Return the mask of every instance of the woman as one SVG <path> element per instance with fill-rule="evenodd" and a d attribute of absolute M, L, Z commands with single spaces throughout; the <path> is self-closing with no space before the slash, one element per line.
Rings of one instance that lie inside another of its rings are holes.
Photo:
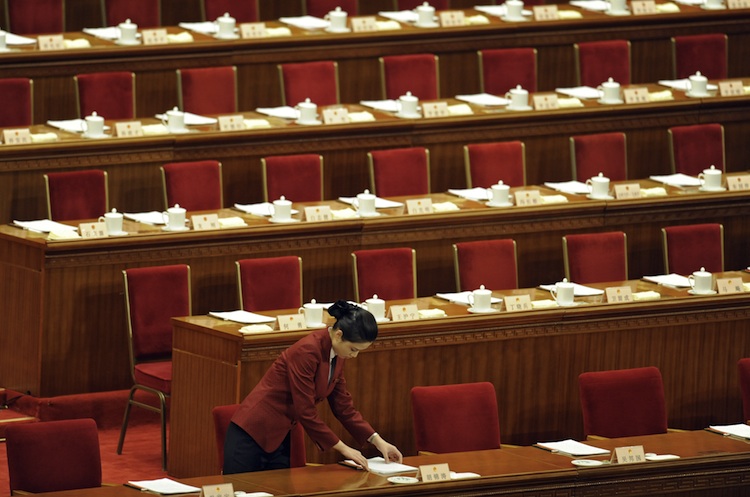
<path fill-rule="evenodd" d="M 360 451 L 345 445 L 318 416 L 316 404 L 327 398 L 333 414 L 360 444 L 370 442 L 380 451 L 386 461 L 402 462 L 402 456 L 397 448 L 380 437 L 354 407 L 343 376 L 344 359 L 352 359 L 372 344 L 377 336 L 377 322 L 370 312 L 340 299 L 327 310 L 336 320 L 332 327 L 312 332 L 283 352 L 248 396 L 244 399 L 229 426 L 225 443 L 224 474 L 228 474 L 289 467 L 290 430 L 299 421 L 315 444 L 323 450 L 332 448 L 367 469 L 367 461 Z"/>

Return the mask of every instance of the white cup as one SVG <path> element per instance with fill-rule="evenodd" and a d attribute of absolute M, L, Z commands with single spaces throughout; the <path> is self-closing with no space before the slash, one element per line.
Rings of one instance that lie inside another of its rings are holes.
<path fill-rule="evenodd" d="M 307 327 L 322 326 L 323 324 L 323 305 L 317 303 L 315 299 L 312 299 L 311 302 L 305 304 L 299 308 L 298 312 L 304 314 L 305 322 Z"/>
<path fill-rule="evenodd" d="M 342 10 L 341 7 L 336 7 L 336 9 L 330 12 L 326 15 L 326 19 L 330 20 L 330 24 L 329 31 L 343 31 L 347 29 L 347 12 Z"/>
<path fill-rule="evenodd" d="M 405 116 L 414 116 L 418 115 L 418 103 L 419 99 L 415 96 L 414 96 L 408 90 L 406 94 L 399 97 L 400 107 L 400 113 Z"/>
<path fill-rule="evenodd" d="M 92 137 L 98 137 L 104 135 L 104 119 L 100 116 L 94 111 L 91 115 L 85 117 L 85 135 Z"/>
<path fill-rule="evenodd" d="M 168 230 L 181 230 L 185 228 L 186 213 L 185 209 L 180 207 L 179 204 L 175 204 L 174 207 L 168 208 L 166 212 L 163 213 L 164 219 Z"/>
<path fill-rule="evenodd" d="M 489 190 L 490 198 L 490 203 L 498 205 L 505 205 L 509 203 L 510 193 L 510 186 L 505 184 L 501 180 L 496 184 L 492 185 Z"/>
<path fill-rule="evenodd" d="M 435 8 L 431 6 L 428 2 L 425 2 L 421 5 L 416 7 L 416 11 L 418 18 L 416 24 L 418 26 L 432 26 L 434 23 Z"/>
<path fill-rule="evenodd" d="M 556 283 L 554 287 L 550 291 L 552 296 L 559 306 L 571 306 L 574 302 L 574 285 L 565 278 L 560 282 Z"/>
<path fill-rule="evenodd" d="M 219 38 L 231 38 L 235 37 L 235 33 L 236 19 L 231 17 L 229 13 L 225 13 L 224 15 L 217 18 L 216 21 L 218 27 L 217 36 Z"/>
<path fill-rule="evenodd" d="M 0 30 L 0 50 L 4 50 L 7 49 L 6 40 L 6 32 L 2 30 Z"/>
<path fill-rule="evenodd" d="M 306 98 L 304 102 L 299 102 L 296 108 L 299 112 L 299 116 L 298 121 L 302 123 L 308 123 L 315 122 L 317 118 L 317 105 L 311 102 L 309 98 Z"/>
<path fill-rule="evenodd" d="M 718 190 L 722 188 L 722 170 L 716 169 L 714 165 L 711 165 L 709 169 L 704 169 L 698 176 L 699 180 L 703 180 L 703 189 L 708 190 Z"/>
<path fill-rule="evenodd" d="M 700 271 L 696 271 L 689 275 L 688 280 L 694 293 L 699 294 L 705 294 L 712 293 L 713 287 L 713 275 L 702 267 Z"/>
<path fill-rule="evenodd" d="M 180 111 L 176 106 L 171 110 L 166 111 L 166 119 L 162 121 L 167 127 L 169 132 L 173 133 L 177 133 L 185 131 L 185 121 L 184 112 Z"/>
<path fill-rule="evenodd" d="M 291 220 L 292 202 L 288 200 L 287 201 L 283 195 L 278 199 L 273 201 L 272 212 L 273 212 L 272 219 L 275 221 L 280 221 L 282 222 Z"/>
<path fill-rule="evenodd" d="M 524 2 L 520 0 L 508 0 L 505 2 L 506 10 L 506 17 L 509 19 L 523 19 L 523 10 Z"/>
<path fill-rule="evenodd" d="M 626 0 L 610 0 L 610 5 L 608 11 L 611 13 L 621 13 L 627 11 L 626 4 Z"/>
<path fill-rule="evenodd" d="M 602 83 L 597 89 L 602 91 L 602 96 L 601 100 L 604 102 L 617 102 L 621 101 L 620 88 L 620 84 L 616 82 L 610 77 L 607 81 Z"/>
<path fill-rule="evenodd" d="M 377 293 L 371 298 L 367 299 L 365 302 L 367 305 L 367 310 L 374 316 L 376 320 L 383 320 L 385 317 L 385 300 L 378 298 Z"/>
<path fill-rule="evenodd" d="M 374 216 L 376 213 L 376 209 L 375 204 L 376 200 L 376 196 L 372 194 L 366 189 L 364 192 L 357 195 L 357 211 L 359 216 L 363 217 Z"/>
<path fill-rule="evenodd" d="M 99 222 L 105 222 L 106 227 L 109 234 L 119 234 L 123 232 L 123 214 L 119 213 L 116 209 L 112 209 L 112 211 L 106 213 L 102 216 L 99 217 Z"/>
<path fill-rule="evenodd" d="M 491 290 L 486 289 L 484 285 L 480 285 L 480 288 L 475 290 L 467 296 L 470 304 L 473 309 L 480 312 L 487 311 L 491 309 L 491 298 L 492 294 Z"/>
<path fill-rule="evenodd" d="M 590 194 L 592 198 L 605 198 L 609 197 L 609 193 L 610 179 L 606 177 L 600 171 L 599 175 L 586 180 L 586 184 L 589 188 Z"/>
<path fill-rule="evenodd" d="M 707 86 L 708 82 L 707 78 L 698 71 L 696 74 L 689 76 L 688 81 L 688 93 L 695 96 L 702 96 L 707 95 Z"/>
<path fill-rule="evenodd" d="M 522 88 L 521 85 L 517 85 L 517 87 L 510 90 L 505 94 L 505 98 L 511 101 L 507 108 L 514 109 L 522 109 L 528 107 L 528 91 Z"/>
<path fill-rule="evenodd" d="M 120 43 L 127 44 L 133 44 L 137 42 L 136 38 L 138 26 L 129 19 L 126 20 L 126 21 L 118 25 L 120 31 L 120 35 L 119 39 Z"/>

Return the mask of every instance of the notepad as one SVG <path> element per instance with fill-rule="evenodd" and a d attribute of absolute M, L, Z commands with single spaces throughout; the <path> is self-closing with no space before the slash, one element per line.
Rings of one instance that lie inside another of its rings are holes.
<path fill-rule="evenodd" d="M 145 491 L 166 495 L 189 493 L 196 493 L 201 492 L 200 488 L 184 484 L 168 478 L 161 478 L 163 479 L 136 481 L 129 481 L 126 485 Z"/>
<path fill-rule="evenodd" d="M 535 445 L 549 450 L 576 457 L 583 456 L 606 455 L 611 451 L 604 449 L 602 449 L 569 439 L 568 439 L 556 442 L 550 442 L 538 443 Z"/>
<path fill-rule="evenodd" d="M 544 185 L 555 190 L 570 194 L 590 194 L 590 187 L 584 183 L 579 181 L 568 181 L 566 182 L 545 182 Z"/>
<path fill-rule="evenodd" d="M 712 425 L 708 427 L 712 430 L 719 432 L 723 434 L 747 440 L 750 440 L 750 426 L 746 424 L 734 424 L 730 425 Z"/>
<path fill-rule="evenodd" d="M 227 311 L 223 312 L 215 311 L 209 312 L 209 315 L 220 319 L 233 321 L 244 324 L 257 324 L 274 322 L 276 318 L 262 315 L 242 310 L 238 310 L 234 311 Z"/>
<path fill-rule="evenodd" d="M 403 464 L 394 462 L 386 463 L 383 457 L 378 456 L 368 459 L 368 467 L 370 472 L 383 476 L 387 476 L 411 472 L 416 472 L 418 468 Z M 344 463 L 349 466 L 354 467 L 360 467 L 352 460 L 345 460 Z"/>
<path fill-rule="evenodd" d="M 574 287 L 574 296 L 578 297 L 602 295 L 604 292 L 603 290 L 582 285 L 576 283 L 572 283 Z M 544 290 L 550 291 L 555 288 L 555 284 L 545 284 L 538 287 Z"/>
<path fill-rule="evenodd" d="M 484 201 L 489 200 L 490 196 L 488 189 L 479 187 L 475 187 L 470 189 L 449 189 L 448 193 L 464 198 L 477 201 Z"/>
<path fill-rule="evenodd" d="M 691 286 L 687 277 L 673 273 L 666 275 L 643 276 L 644 280 L 662 285 L 677 288 L 687 288 Z"/>
<path fill-rule="evenodd" d="M 465 292 L 449 293 L 438 293 L 435 295 L 439 298 L 447 300 L 451 302 L 456 303 L 467 305 L 470 305 L 469 298 L 473 291 L 463 291 Z M 496 304 L 502 302 L 502 299 L 495 297 L 491 297 L 491 303 Z"/>

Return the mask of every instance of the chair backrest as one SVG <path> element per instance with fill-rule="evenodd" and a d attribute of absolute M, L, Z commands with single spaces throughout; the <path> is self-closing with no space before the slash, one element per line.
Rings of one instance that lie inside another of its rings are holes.
<path fill-rule="evenodd" d="M 216 210 L 223 208 L 223 191 L 221 162 L 208 160 L 206 161 L 184 162 L 164 164 L 161 168 L 165 205 L 165 209 L 177 204 L 189 211 Z"/>
<path fill-rule="evenodd" d="M 565 274 L 569 281 L 582 284 L 599 282 L 618 281 L 623 281 L 628 279 L 626 236 L 624 232 L 612 232 L 569 235 L 563 236 L 563 246 L 565 270 Z"/>
<path fill-rule="evenodd" d="M 5 0 L 5 17 L 10 29 L 14 34 L 23 35 L 29 35 L 49 33 L 58 34 L 65 31 L 65 0 Z"/>
<path fill-rule="evenodd" d="M 303 12 L 307 15 L 323 18 L 331 11 L 332 11 L 339 7 L 350 16 L 354 16 L 358 15 L 359 9 L 358 4 L 358 0 L 302 0 Z"/>
<path fill-rule="evenodd" d="M 33 125 L 33 81 L 28 78 L 8 78 L 4 79 L 0 79 L 0 106 L 3 110 L 0 114 L 0 127 L 29 126 Z"/>
<path fill-rule="evenodd" d="M 144 28 L 153 28 L 161 26 L 161 0 L 101 0 L 101 4 L 104 26 L 115 26 L 129 19 L 134 23 L 138 25 L 139 29 Z"/>
<path fill-rule="evenodd" d="M 132 367 L 144 361 L 170 358 L 172 353 L 172 317 L 190 316 L 192 312 L 191 297 L 190 267 L 181 263 L 180 265 L 158 266 L 128 269 L 123 271 L 131 360 Z"/>
<path fill-rule="evenodd" d="M 672 170 L 671 171 L 696 176 L 713 165 L 718 169 L 725 170 L 725 162 L 724 131 L 723 125 L 714 123 L 673 127 L 668 129 Z"/>
<path fill-rule="evenodd" d="M 570 138 L 571 159 L 573 172 L 572 178 L 583 182 L 601 173 L 612 181 L 623 181 L 627 179 L 627 158 L 626 135 L 621 132 L 611 132 L 598 134 L 574 136 Z"/>
<path fill-rule="evenodd" d="M 502 142 L 471 144 L 464 146 L 464 161 L 466 173 L 467 188 L 479 187 L 486 188 L 501 181 L 512 187 L 524 186 L 526 181 L 525 144 L 520 141 L 511 141 L 509 142 Z"/>
<path fill-rule="evenodd" d="M 411 248 L 389 248 L 385 249 L 371 249 L 352 252 L 355 299 L 358 302 L 376 295 L 383 300 L 392 300 L 417 298 L 416 251 Z"/>
<path fill-rule="evenodd" d="M 439 61 L 438 56 L 431 54 L 408 54 L 404 55 L 385 56 L 379 58 L 380 67 L 381 83 L 383 98 L 390 99 L 397 99 L 408 92 L 422 100 L 431 100 L 438 99 L 440 95 L 439 78 Z"/>
<path fill-rule="evenodd" d="M 662 378 L 659 368 L 653 367 L 640 368 L 582 373 L 579 377 L 579 387 L 585 436 L 594 435 L 612 438 L 667 433 L 667 417 Z"/>
<path fill-rule="evenodd" d="M 674 76 L 679 79 L 686 78 L 698 72 L 710 79 L 726 79 L 728 75 L 728 43 L 726 34 L 709 34 L 689 35 L 672 37 Z"/>
<path fill-rule="evenodd" d="M 281 256 L 281 257 L 246 259 L 236 261 L 238 281 L 239 301 L 241 308 L 248 311 L 258 311 L 297 308 L 303 304 L 302 259 L 296 256 Z"/>
<path fill-rule="evenodd" d="M 107 175 L 106 171 L 92 169 L 79 171 L 50 173 L 44 175 L 48 215 L 50 219 L 58 221 L 92 219 L 97 218 L 109 210 L 108 188 Z"/>
<path fill-rule="evenodd" d="M 98 433 L 96 422 L 89 418 L 74 419 L 23 424 L 9 424 L 6 429 L 6 442 L 8 469 L 11 492 L 20 491 L 39 493 L 99 487 L 102 482 L 101 460 Z"/>
<path fill-rule="evenodd" d="M 334 61 L 315 61 L 310 62 L 279 64 L 278 68 L 281 88 L 282 104 L 293 106 L 308 99 L 319 106 L 334 105 L 340 103 L 338 72 L 338 64 Z"/>
<path fill-rule="evenodd" d="M 258 0 L 202 0 L 202 7 L 203 19 L 209 21 L 214 20 L 228 12 L 238 23 L 258 22 L 260 18 L 259 11 Z"/>
<path fill-rule="evenodd" d="M 441 453 L 496 449 L 500 448 L 500 437 L 499 418 L 496 394 L 493 384 L 488 382 L 432 386 L 419 386 L 411 388 L 411 396 L 416 450 Z"/>
<path fill-rule="evenodd" d="M 537 92 L 537 50 L 533 48 L 507 48 L 505 49 L 496 49 L 478 50 L 478 55 L 481 91 L 492 94 L 502 96 L 511 89 L 520 85 L 531 93 Z"/>
<path fill-rule="evenodd" d="M 491 290 L 513 289 L 518 288 L 517 257 L 516 242 L 511 239 L 503 239 L 499 240 L 483 240 L 453 244 L 454 260 L 454 267 L 458 292 L 478 289 L 482 285 Z"/>
<path fill-rule="evenodd" d="M 424 3 L 424 0 L 394 0 L 394 7 L 398 10 L 412 10 Z M 437 10 L 446 10 L 450 8 L 450 4 L 449 0 L 430 0 L 429 4 Z"/>
<path fill-rule="evenodd" d="M 716 223 L 701 224 L 666 227 L 662 229 L 663 250 L 666 274 L 674 273 L 684 275 L 689 275 L 693 272 L 705 268 L 708 272 L 716 273 L 724 271 L 723 225 Z"/>
<path fill-rule="evenodd" d="M 106 119 L 119 120 L 136 118 L 135 74 L 127 71 L 115 72 L 81 74 L 74 76 L 76 91 L 78 118 L 90 115 L 95 112 Z"/>
<path fill-rule="evenodd" d="M 596 88 L 597 86 L 611 78 L 622 85 L 629 85 L 631 81 L 631 69 L 630 42 L 626 40 L 606 40 L 604 41 L 583 42 L 574 44 L 578 84 Z"/>
<path fill-rule="evenodd" d="M 743 419 L 746 423 L 750 418 L 750 358 L 743 358 L 738 361 L 739 384 L 740 383 L 743 411 Z"/>
<path fill-rule="evenodd" d="M 196 114 L 224 114 L 238 112 L 238 104 L 236 66 L 223 66 L 221 67 L 213 67 L 186 69 L 176 69 L 179 109 Z"/>
<path fill-rule="evenodd" d="M 430 193 L 430 179 L 429 150 L 422 147 L 405 148 L 373 151 L 368 153 L 368 160 L 370 180 L 370 186 L 373 193 L 382 197 L 386 197 L 410 195 L 422 195 Z"/>
<path fill-rule="evenodd" d="M 288 200 L 295 202 L 315 202 L 324 200 L 323 179 L 323 156 L 314 154 L 303 154 L 299 155 L 277 156 L 261 158 L 264 197 L 264 201 L 273 201 L 283 196 Z"/>

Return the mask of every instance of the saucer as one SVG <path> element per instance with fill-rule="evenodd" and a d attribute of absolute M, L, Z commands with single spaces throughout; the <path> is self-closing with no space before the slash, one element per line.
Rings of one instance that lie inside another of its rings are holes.
<path fill-rule="evenodd" d="M 292 223 L 300 222 L 300 220 L 298 219 L 292 218 L 285 220 L 274 219 L 272 216 L 269 220 L 272 223 L 277 223 L 281 224 Z"/>
<path fill-rule="evenodd" d="M 395 484 L 412 484 L 419 483 L 419 480 L 417 478 L 404 476 L 393 476 L 386 479 L 388 480 L 388 481 Z"/>
<path fill-rule="evenodd" d="M 420 28 L 433 28 L 440 27 L 440 24 L 437 22 L 430 22 L 432 23 L 421 24 L 415 23 L 414 26 Z"/>
<path fill-rule="evenodd" d="M 689 294 L 698 296 L 703 295 L 714 295 L 718 293 L 716 290 L 712 290 L 708 292 L 696 292 L 695 290 L 691 289 L 687 291 Z"/>
<path fill-rule="evenodd" d="M 421 114 L 418 113 L 414 114 L 402 114 L 401 112 L 397 112 L 395 115 L 400 118 L 409 119 L 416 119 L 421 118 Z"/>
<path fill-rule="evenodd" d="M 700 94 L 696 94 L 689 91 L 688 90 L 685 94 L 687 97 L 692 98 L 701 98 L 710 97 L 710 93 L 708 92 Z"/>
<path fill-rule="evenodd" d="M 376 318 L 376 322 L 380 324 L 382 323 L 386 323 L 390 322 L 390 318 L 384 317 L 382 318 Z"/>
<path fill-rule="evenodd" d="M 313 121 L 304 121 L 296 120 L 295 123 L 299 125 L 311 126 L 316 125 L 321 125 L 322 121 L 317 119 Z"/>
<path fill-rule="evenodd" d="M 516 111 L 528 111 L 533 110 L 533 107 L 528 105 L 526 106 L 518 107 L 514 107 L 510 105 L 509 104 L 506 108 L 507 110 Z"/>
<path fill-rule="evenodd" d="M 502 20 L 506 22 L 524 22 L 528 21 L 528 19 L 524 17 L 514 18 L 516 17 L 512 18 L 507 16 L 502 16 L 501 19 Z"/>
<path fill-rule="evenodd" d="M 490 207 L 512 207 L 513 205 L 513 203 L 512 202 L 500 203 L 496 203 L 489 201 L 486 205 Z"/>
<path fill-rule="evenodd" d="M 310 329 L 314 329 L 325 328 L 328 326 L 326 323 L 321 323 L 323 322 L 319 323 L 306 324 L 306 328 Z"/>
<path fill-rule="evenodd" d="M 573 459 L 571 462 L 573 465 L 581 467 L 592 467 L 604 465 L 604 461 L 585 459 Z"/>
<path fill-rule="evenodd" d="M 556 304 L 560 307 L 573 307 L 577 306 L 581 304 L 581 302 L 578 302 L 574 301 L 568 304 L 562 304 L 558 303 Z"/>
<path fill-rule="evenodd" d="M 128 232 L 124 231 L 116 231 L 114 232 L 109 232 L 109 236 L 119 237 L 120 236 L 124 236 L 128 235 Z"/>
<path fill-rule="evenodd" d="M 351 32 L 351 28 L 345 27 L 347 28 L 337 28 L 339 29 L 327 27 L 324 31 L 325 31 L 329 33 L 347 33 Z"/>
<path fill-rule="evenodd" d="M 171 228 L 167 226 L 162 227 L 163 232 L 164 231 L 173 232 L 177 232 L 188 231 L 190 228 L 186 226 L 185 227 Z"/>
<path fill-rule="evenodd" d="M 709 188 L 702 186 L 698 188 L 700 191 L 709 192 L 721 192 L 726 191 L 726 187 Z"/>
<path fill-rule="evenodd" d="M 228 35 L 220 35 L 218 34 L 214 35 L 215 40 L 216 39 L 223 40 L 235 40 L 240 39 L 240 35 L 235 33 L 234 34 Z"/>
<path fill-rule="evenodd" d="M 627 16 L 631 15 L 629 11 L 628 10 L 616 11 L 611 11 L 607 10 L 609 11 L 605 11 L 605 14 L 612 16 Z"/>
<path fill-rule="evenodd" d="M 469 307 L 467 311 L 473 314 L 483 314 L 500 312 L 499 310 L 492 308 L 487 309 L 483 310 L 480 310 L 473 307 Z"/>
<path fill-rule="evenodd" d="M 596 200 L 614 200 L 615 197 L 608 195 L 600 197 L 593 196 L 592 194 L 589 194 L 585 196 L 589 199 Z"/>
<path fill-rule="evenodd" d="M 82 137 L 89 139 L 98 139 L 107 138 L 110 136 L 106 134 L 92 135 L 87 134 L 89 133 L 84 133 L 83 132 Z"/>
<path fill-rule="evenodd" d="M 381 213 L 377 212 L 376 212 L 369 214 L 365 214 L 357 212 L 358 216 L 362 218 L 368 218 L 381 216 Z"/>
<path fill-rule="evenodd" d="M 167 128 L 169 133 L 176 134 L 183 134 L 191 132 L 191 130 L 187 128 L 186 128 L 179 130 L 170 130 Z"/>
<path fill-rule="evenodd" d="M 619 99 L 617 100 L 607 101 L 603 99 L 599 99 L 596 101 L 600 104 L 605 105 L 616 105 L 623 104 L 625 100 Z"/>
<path fill-rule="evenodd" d="M 141 41 L 140 40 L 128 41 L 127 42 L 119 39 L 116 39 L 114 43 L 121 46 L 131 46 L 140 45 Z"/>

